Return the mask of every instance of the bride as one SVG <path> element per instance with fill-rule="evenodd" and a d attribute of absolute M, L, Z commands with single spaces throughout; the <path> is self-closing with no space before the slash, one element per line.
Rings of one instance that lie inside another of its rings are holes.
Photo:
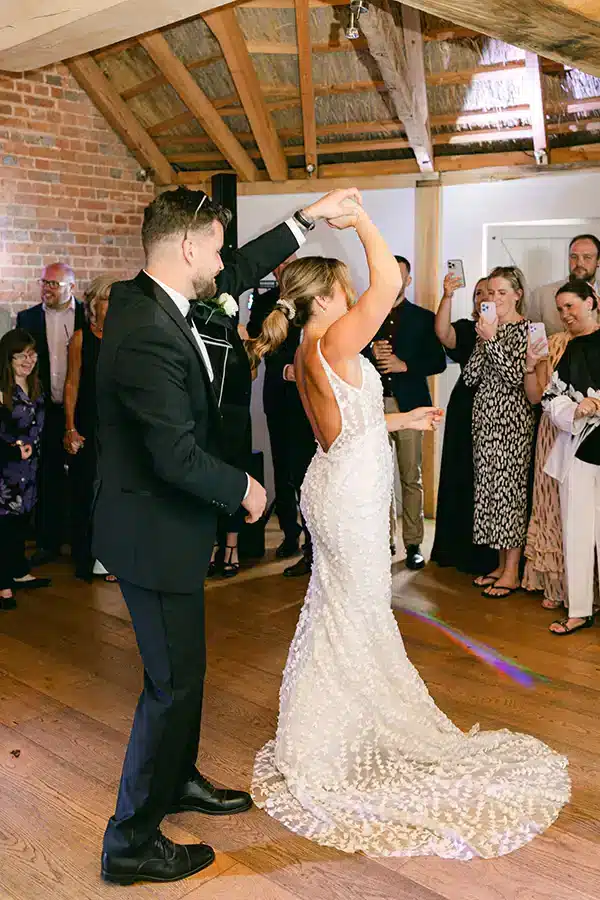
<path fill-rule="evenodd" d="M 513 851 L 549 827 L 569 798 L 568 761 L 531 736 L 502 731 L 481 733 L 476 726 L 465 735 L 436 707 L 416 669 L 409 661 L 391 607 L 392 592 L 388 510 L 392 489 L 392 460 L 387 430 L 431 427 L 438 415 L 434 409 L 384 417 L 381 382 L 378 373 L 359 352 L 377 333 L 402 288 L 398 265 L 377 229 L 357 203 L 347 215 L 331 224 L 339 228 L 354 227 L 366 253 L 371 283 L 355 304 L 348 268 L 338 260 L 310 257 L 287 264 L 281 279 L 281 300 L 250 348 L 258 359 L 275 348 L 285 337 L 291 317 L 305 332 L 294 363 L 298 388 L 319 445 L 302 487 L 302 508 L 314 545 L 312 576 L 283 677 L 277 734 L 256 756 L 252 790 L 256 804 L 297 834 L 340 850 L 376 856 L 437 855 L 448 858 L 496 857 Z"/>

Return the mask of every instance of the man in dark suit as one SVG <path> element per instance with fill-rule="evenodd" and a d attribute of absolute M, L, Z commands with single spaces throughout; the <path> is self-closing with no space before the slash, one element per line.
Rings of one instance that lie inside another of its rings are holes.
<path fill-rule="evenodd" d="M 34 337 L 38 354 L 40 379 L 46 399 L 45 422 L 42 437 L 39 495 L 36 511 L 36 551 L 31 561 L 35 566 L 50 562 L 59 555 L 61 546 L 66 537 L 66 516 L 70 492 L 66 472 L 68 457 L 64 448 L 65 420 L 63 396 L 67 370 L 68 345 L 74 330 L 81 329 L 84 323 L 83 305 L 74 298 L 75 275 L 70 267 L 62 263 L 55 263 L 44 268 L 41 279 L 41 302 L 17 315 L 17 326 L 26 330 Z"/>
<path fill-rule="evenodd" d="M 386 412 L 406 412 L 422 406 L 430 406 L 432 402 L 427 383 L 427 377 L 444 371 L 446 366 L 445 352 L 434 332 L 434 313 L 406 300 L 405 293 L 411 281 L 409 260 L 401 256 L 396 256 L 403 276 L 403 288 L 391 312 L 383 324 L 369 350 L 381 374 L 384 390 Z M 424 532 L 422 476 L 421 472 L 423 433 L 411 430 L 401 430 L 390 435 L 396 451 L 402 494 L 403 538 L 406 550 L 406 566 L 411 569 L 420 569 L 426 564 L 420 548 Z"/>
<path fill-rule="evenodd" d="M 215 854 L 206 844 L 176 845 L 160 834 L 159 825 L 167 812 L 196 811 L 217 816 L 249 810 L 252 798 L 245 792 L 214 788 L 196 769 L 202 704 L 205 657 L 203 584 L 211 553 L 219 513 L 233 513 L 242 503 L 251 522 L 259 518 L 267 504 L 264 488 L 245 473 L 224 462 L 220 436 L 220 415 L 213 387 L 211 361 L 190 314 L 193 300 L 207 299 L 225 292 L 237 296 L 260 280 L 298 247 L 318 218 L 334 218 L 343 212 L 342 202 L 352 191 L 335 191 L 235 253 L 225 270 L 219 257 L 229 213 L 211 203 L 203 192 L 178 189 L 160 194 L 145 211 L 142 232 L 147 267 L 132 281 L 113 285 L 97 373 L 99 425 L 99 482 L 94 515 L 94 554 L 118 579 L 130 613 L 144 667 L 144 689 L 140 697 L 124 764 L 116 810 L 105 831 L 102 873 L 106 880 L 127 885 L 139 880 L 172 881 L 194 874 L 212 863 Z"/>
<path fill-rule="evenodd" d="M 299 525 L 298 518 L 300 487 L 316 448 L 316 444 L 312 428 L 303 408 L 293 375 L 293 364 L 301 333 L 299 328 L 291 326 L 284 342 L 276 351 L 265 358 L 265 373 L 263 387 L 263 406 L 268 426 L 275 485 L 275 509 L 284 538 L 276 553 L 279 558 L 286 558 L 298 554 L 300 532 L 304 530 L 304 545 L 301 559 L 283 571 L 287 577 L 310 574 L 312 562 L 312 546 L 308 530 Z M 257 337 L 267 316 L 272 312 L 280 296 L 280 289 L 277 285 L 266 292 L 254 295 L 247 328 L 250 338 Z M 273 272 L 277 280 L 289 259 Z"/>

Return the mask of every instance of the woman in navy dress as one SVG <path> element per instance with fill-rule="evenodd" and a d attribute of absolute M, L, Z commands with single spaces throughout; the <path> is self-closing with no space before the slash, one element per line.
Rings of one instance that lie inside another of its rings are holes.
<path fill-rule="evenodd" d="M 470 319 L 461 319 L 451 322 L 451 307 L 454 293 L 460 286 L 460 279 L 448 273 L 444 281 L 444 292 L 436 317 L 436 333 L 451 360 L 459 364 L 461 372 L 451 394 L 446 413 L 436 516 L 436 529 L 431 559 L 442 567 L 454 567 L 471 575 L 491 571 L 498 563 L 497 551 L 473 543 L 474 478 L 473 473 L 472 414 L 475 389 L 466 385 L 462 376 L 462 370 L 469 359 L 476 343 L 475 323 L 479 315 L 480 305 L 487 297 L 487 279 L 482 277 L 476 284 L 473 294 L 473 311 Z"/>
<path fill-rule="evenodd" d="M 0 341 L 0 609 L 10 609 L 16 606 L 14 591 L 20 588 L 34 589 L 48 586 L 51 582 L 46 578 L 37 578 L 31 575 L 25 553 L 25 546 L 29 517 L 37 500 L 37 479 L 41 433 L 44 419 L 43 399 L 37 372 L 37 356 L 34 339 L 23 329 L 13 329 L 5 334 Z"/>

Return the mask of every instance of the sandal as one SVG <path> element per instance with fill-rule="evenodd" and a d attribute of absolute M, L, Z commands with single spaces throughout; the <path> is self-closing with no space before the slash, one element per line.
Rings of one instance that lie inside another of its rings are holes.
<path fill-rule="evenodd" d="M 104 577 L 104 581 L 107 583 L 111 583 L 111 584 L 119 582 L 118 581 L 118 577 L 110 573 L 107 573 Z"/>
<path fill-rule="evenodd" d="M 472 582 L 473 586 L 478 587 L 486 587 L 494 585 L 500 576 L 495 576 L 491 574 L 477 576 Z"/>
<path fill-rule="evenodd" d="M 10 597 L 0 596 L 0 610 L 10 610 L 15 609 L 17 605 L 16 600 L 13 594 L 11 589 L 5 589 L 1 592 L 6 594 L 10 593 Z"/>
<path fill-rule="evenodd" d="M 576 632 L 582 629 L 591 627 L 594 623 L 594 615 L 585 617 L 582 623 L 571 628 L 566 627 L 570 617 L 568 617 L 557 621 L 551 624 L 560 626 L 563 630 L 561 631 L 554 631 L 551 626 L 549 629 L 550 633 L 559 636 L 565 636 Z"/>
<path fill-rule="evenodd" d="M 225 551 L 229 551 L 229 558 L 224 558 L 222 573 L 225 578 L 231 578 L 236 576 L 240 570 L 240 566 L 239 562 L 232 562 L 233 552 L 238 550 L 238 546 L 225 545 Z"/>
<path fill-rule="evenodd" d="M 521 590 L 520 586 L 512 588 L 501 586 L 496 586 L 494 583 L 485 590 L 481 592 L 481 596 L 492 599 L 503 599 Z M 502 593 L 491 593 L 491 591 L 496 591 Z"/>
<path fill-rule="evenodd" d="M 563 601 L 557 600 L 552 600 L 548 598 L 544 598 L 541 604 L 542 608 L 550 610 L 558 609 L 563 606 Z"/>
<path fill-rule="evenodd" d="M 213 577 L 218 574 L 219 570 L 219 552 L 220 548 L 218 543 L 213 544 L 213 557 L 210 562 L 207 572 L 206 577 L 209 578 Z"/>

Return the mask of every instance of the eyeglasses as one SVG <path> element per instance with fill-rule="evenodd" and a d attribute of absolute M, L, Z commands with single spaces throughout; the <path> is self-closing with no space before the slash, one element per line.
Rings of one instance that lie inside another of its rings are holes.
<path fill-rule="evenodd" d="M 12 359 L 17 362 L 24 362 L 32 360 L 37 360 L 38 356 L 38 352 L 34 350 L 30 350 L 14 354 Z"/>
<path fill-rule="evenodd" d="M 41 278 L 43 279 L 39 279 L 39 284 L 43 287 L 47 287 L 51 289 L 56 290 L 59 288 L 65 287 L 73 283 L 69 281 L 60 281 L 48 280 Z"/>
<path fill-rule="evenodd" d="M 190 223 L 186 228 L 184 236 L 184 241 L 188 239 L 188 232 L 193 226 L 195 222 L 197 216 L 204 203 L 208 199 L 208 195 L 205 193 L 197 206 Z"/>

